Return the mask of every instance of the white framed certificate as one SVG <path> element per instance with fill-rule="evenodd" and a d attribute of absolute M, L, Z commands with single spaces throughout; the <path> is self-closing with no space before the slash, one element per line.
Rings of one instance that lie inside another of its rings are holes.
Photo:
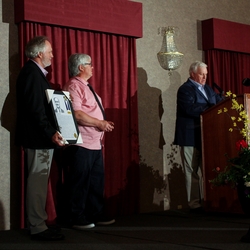
<path fill-rule="evenodd" d="M 71 101 L 69 96 L 69 92 L 65 91 L 56 91 L 51 89 L 47 89 L 46 94 L 48 102 L 50 105 L 54 116 L 58 131 L 61 134 L 65 141 L 65 144 L 73 144 L 82 143 L 82 138 L 80 133 L 79 132 L 77 123 L 74 114 L 74 110 L 73 110 Z"/>

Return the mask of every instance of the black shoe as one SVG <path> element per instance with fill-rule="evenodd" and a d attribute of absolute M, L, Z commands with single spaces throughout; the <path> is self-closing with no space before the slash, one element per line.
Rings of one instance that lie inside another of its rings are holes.
<path fill-rule="evenodd" d="M 32 240 L 49 241 L 53 241 L 62 240 L 66 237 L 62 234 L 61 234 L 49 229 L 46 230 L 40 233 L 35 234 L 31 234 L 31 238 Z"/>
<path fill-rule="evenodd" d="M 50 229 L 50 230 L 55 232 L 58 233 L 61 231 L 61 227 L 60 226 L 55 224 L 56 225 L 47 225 L 48 229 Z"/>
<path fill-rule="evenodd" d="M 205 212 L 203 208 L 202 207 L 198 207 L 196 208 L 192 208 L 190 209 L 190 213 L 195 214 L 204 214 Z"/>

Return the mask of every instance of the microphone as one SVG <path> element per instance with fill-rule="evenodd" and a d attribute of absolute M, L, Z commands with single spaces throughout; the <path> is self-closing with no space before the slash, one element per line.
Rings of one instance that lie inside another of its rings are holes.
<path fill-rule="evenodd" d="M 217 89 L 219 92 L 221 97 L 222 96 L 224 95 L 224 91 L 220 88 L 222 87 L 219 87 L 214 81 L 213 86 L 213 87 Z"/>
<path fill-rule="evenodd" d="M 244 78 L 242 82 L 243 85 L 246 86 L 250 86 L 250 78 Z"/>

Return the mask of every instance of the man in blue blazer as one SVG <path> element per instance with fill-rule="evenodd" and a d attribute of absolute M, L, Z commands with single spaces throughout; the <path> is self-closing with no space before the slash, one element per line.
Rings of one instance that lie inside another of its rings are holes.
<path fill-rule="evenodd" d="M 46 77 L 48 72 L 44 69 L 51 65 L 51 61 L 53 57 L 51 45 L 47 37 L 39 36 L 30 40 L 26 46 L 25 53 L 29 59 L 21 70 L 17 79 L 16 89 L 17 103 L 17 114 L 16 141 L 17 145 L 22 146 L 24 150 L 27 161 L 28 178 L 27 179 L 26 210 L 29 227 L 32 239 L 39 240 L 60 240 L 65 237 L 56 231 L 48 228 L 45 222 L 47 218 L 47 214 L 45 210 L 48 180 L 49 176 L 53 153 L 53 149 L 57 146 L 63 146 L 61 135 L 57 132 L 55 122 L 53 118 L 52 110 L 47 101 L 45 89 L 52 89 Z"/>
<path fill-rule="evenodd" d="M 202 206 L 201 204 L 203 196 L 201 186 L 199 172 L 198 174 L 199 168 L 202 172 L 201 143 L 201 132 L 200 117 L 201 113 L 224 99 L 220 95 L 214 92 L 210 86 L 206 85 L 207 73 L 207 64 L 197 61 L 190 65 L 189 72 L 190 77 L 188 79 L 184 84 L 179 87 L 177 94 L 177 111 L 175 133 L 174 144 L 180 146 L 180 152 L 185 175 L 188 204 L 191 210 L 192 211 L 197 212 L 202 211 Z"/>

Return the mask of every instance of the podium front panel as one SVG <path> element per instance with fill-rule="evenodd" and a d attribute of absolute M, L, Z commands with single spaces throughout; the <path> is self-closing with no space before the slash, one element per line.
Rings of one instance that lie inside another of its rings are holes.
<path fill-rule="evenodd" d="M 202 113 L 201 118 L 202 143 L 203 171 L 203 180 L 204 198 L 205 210 L 210 212 L 243 213 L 238 199 L 237 190 L 228 186 L 218 187 L 212 187 L 209 181 L 216 177 L 216 172 L 213 170 L 218 167 L 222 170 L 225 168 L 228 163 L 228 159 L 237 156 L 238 152 L 236 149 L 236 142 L 242 138 L 238 130 L 229 131 L 229 129 L 233 127 L 232 123 L 231 116 L 236 116 L 238 115 L 237 111 L 231 109 L 232 104 L 231 99 L 228 98 Z M 237 96 L 237 103 L 247 105 L 243 95 Z M 228 111 L 218 115 L 218 110 L 227 108 Z"/>

